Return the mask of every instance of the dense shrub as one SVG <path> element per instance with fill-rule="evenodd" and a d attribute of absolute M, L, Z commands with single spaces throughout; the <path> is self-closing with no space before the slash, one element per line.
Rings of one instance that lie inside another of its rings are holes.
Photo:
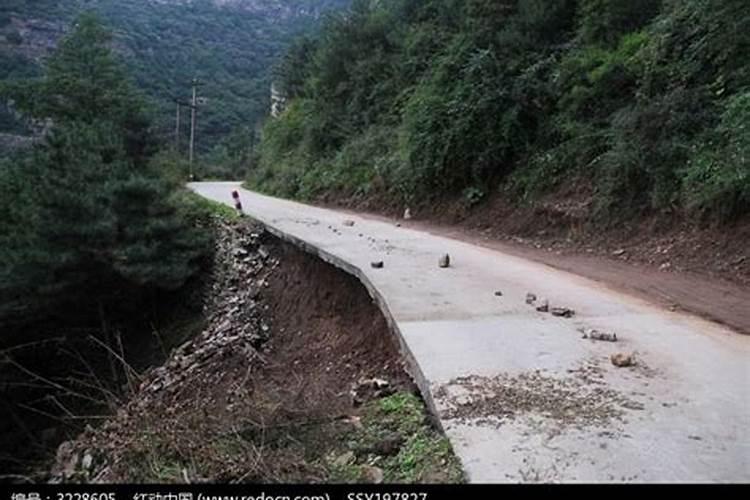
<path fill-rule="evenodd" d="M 737 94 L 727 101 L 720 125 L 709 133 L 690 150 L 691 157 L 685 168 L 681 170 L 683 194 L 688 207 L 724 220 L 733 218 L 750 212 L 750 90 Z"/>
<path fill-rule="evenodd" d="M 110 49 L 111 34 L 92 16 L 83 16 L 49 60 L 42 78 L 23 81 L 5 89 L 28 116 L 50 123 L 50 131 L 31 152 L 0 164 L 0 325 L 6 316 L 22 314 L 27 319 L 50 312 L 61 306 L 109 300 L 124 289 L 149 290 L 175 290 L 197 272 L 198 259 L 206 252 L 207 235 L 189 225 L 175 200 L 176 178 L 168 179 L 152 162 L 154 140 L 143 102 Z"/>
<path fill-rule="evenodd" d="M 744 155 L 743 100 L 750 81 L 750 5 L 741 0 L 656 1 L 589 0 L 546 2 L 538 0 L 427 0 L 393 0 L 384 2 L 357 1 L 351 12 L 332 19 L 318 39 L 307 40 L 286 59 L 296 70 L 279 73 L 294 90 L 289 111 L 280 118 L 269 120 L 263 133 L 259 165 L 249 178 L 256 186 L 289 196 L 312 196 L 329 191 L 381 191 L 401 200 L 466 195 L 475 203 L 495 187 L 505 184 L 521 200 L 530 201 L 572 177 L 585 177 L 595 190 L 597 214 L 605 221 L 654 212 L 687 209 L 725 219 L 748 213 Z M 378 148 L 370 144 L 372 136 L 382 138 Z"/>

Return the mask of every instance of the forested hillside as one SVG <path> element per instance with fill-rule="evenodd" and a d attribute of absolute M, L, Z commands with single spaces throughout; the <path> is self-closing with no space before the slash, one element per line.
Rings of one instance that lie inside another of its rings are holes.
<path fill-rule="evenodd" d="M 24 118 L 47 124 L 45 136 L 29 149 L 0 159 L 0 401 L 0 467 L 6 474 L 27 466 L 65 436 L 55 424 L 60 407 L 92 410 L 105 401 L 92 395 L 91 379 L 112 396 L 121 393 L 123 372 L 106 360 L 113 360 L 113 345 L 122 353 L 147 343 L 167 315 L 185 314 L 185 285 L 195 279 L 210 252 L 209 213 L 193 200 L 156 160 L 158 142 L 146 111 L 148 107 L 110 47 L 112 34 L 92 16 L 83 16 L 46 61 L 39 77 L 22 80 L 4 88 Z M 147 351 L 141 361 L 152 359 L 155 351 Z M 78 382 L 72 382 L 82 371 L 90 373 Z M 51 428 L 44 439 L 39 433 Z"/>
<path fill-rule="evenodd" d="M 161 139 L 168 140 L 173 135 L 175 107 L 172 98 L 190 99 L 190 83 L 195 76 L 201 81 L 200 95 L 208 100 L 200 112 L 198 125 L 199 149 L 205 153 L 220 143 L 237 146 L 238 141 L 246 144 L 251 131 L 268 110 L 271 79 L 270 69 L 291 38 L 311 28 L 327 10 L 345 5 L 349 0 L 243 0 L 225 1 L 203 0 L 4 0 L 0 5 L 0 79 L 39 74 L 41 62 L 49 53 L 77 15 L 86 10 L 95 11 L 114 31 L 114 44 L 117 51 L 123 56 L 139 87 L 149 99 L 149 111 L 154 118 Z M 29 132 L 7 107 L 0 110 L 0 133 L 20 133 Z M 184 133 L 187 138 L 187 120 L 183 120 Z M 221 149 L 214 153 L 228 155 L 227 151 Z"/>
<path fill-rule="evenodd" d="M 424 205 L 460 196 L 467 207 L 498 195 L 519 205 L 573 185 L 588 221 L 616 221 L 656 213 L 678 213 L 704 220 L 730 221 L 749 214 L 750 198 L 750 5 L 744 0 L 559 0 L 393 0 L 377 2 L 357 0 L 350 14 L 332 19 L 318 37 L 297 42 L 279 69 L 282 86 L 291 99 L 284 114 L 264 127 L 259 167 L 252 172 L 250 184 L 276 194 L 303 198 L 378 199 L 395 204 Z"/>

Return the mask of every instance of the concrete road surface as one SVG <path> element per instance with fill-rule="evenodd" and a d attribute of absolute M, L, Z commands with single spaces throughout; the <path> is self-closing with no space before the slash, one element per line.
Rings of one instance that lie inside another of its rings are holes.
<path fill-rule="evenodd" d="M 245 211 L 275 233 L 359 277 L 382 308 L 399 338 L 413 376 L 450 440 L 472 482 L 750 482 L 750 338 L 699 318 L 665 310 L 609 289 L 603 285 L 517 257 L 394 225 L 240 190 Z M 232 205 L 231 191 L 240 187 L 235 183 L 196 183 L 189 187 L 207 198 Z M 550 306 L 574 309 L 573 318 L 556 317 L 525 303 L 529 292 L 549 301 Z M 618 342 L 593 341 L 581 337 L 589 329 L 617 333 Z M 609 358 L 616 353 L 635 353 L 635 367 L 614 367 Z M 437 261 L 446 252 L 451 258 L 451 268 L 440 269 Z M 384 261 L 382 270 L 371 267 L 372 261 Z"/>

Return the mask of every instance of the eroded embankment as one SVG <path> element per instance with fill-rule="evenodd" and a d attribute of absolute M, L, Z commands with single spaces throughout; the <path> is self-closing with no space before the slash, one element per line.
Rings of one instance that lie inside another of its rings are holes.
<path fill-rule="evenodd" d="M 312 482 L 339 481 L 401 482 L 460 481 L 461 470 L 446 439 L 430 426 L 422 402 L 406 372 L 396 342 L 382 314 L 357 279 L 273 237 L 258 226 L 240 223 L 222 225 L 217 243 L 216 260 L 205 305 L 207 326 L 203 333 L 175 350 L 164 365 L 140 375 L 135 393 L 113 418 L 60 447 L 51 477 L 56 481 L 111 482 L 253 481 Z"/>

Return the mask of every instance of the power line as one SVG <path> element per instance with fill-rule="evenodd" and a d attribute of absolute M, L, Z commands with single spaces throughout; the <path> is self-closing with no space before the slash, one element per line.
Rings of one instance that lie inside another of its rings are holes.
<path fill-rule="evenodd" d="M 199 104 L 204 104 L 205 99 L 197 97 L 197 87 L 200 85 L 196 77 L 192 81 L 192 96 L 190 101 L 185 101 L 173 96 L 172 101 L 177 105 L 175 119 L 175 149 L 179 155 L 180 148 L 181 111 L 185 107 L 190 108 L 191 112 L 190 136 L 189 145 L 189 176 L 190 180 L 194 180 L 194 157 L 196 137 L 196 131 L 197 109 Z"/>

